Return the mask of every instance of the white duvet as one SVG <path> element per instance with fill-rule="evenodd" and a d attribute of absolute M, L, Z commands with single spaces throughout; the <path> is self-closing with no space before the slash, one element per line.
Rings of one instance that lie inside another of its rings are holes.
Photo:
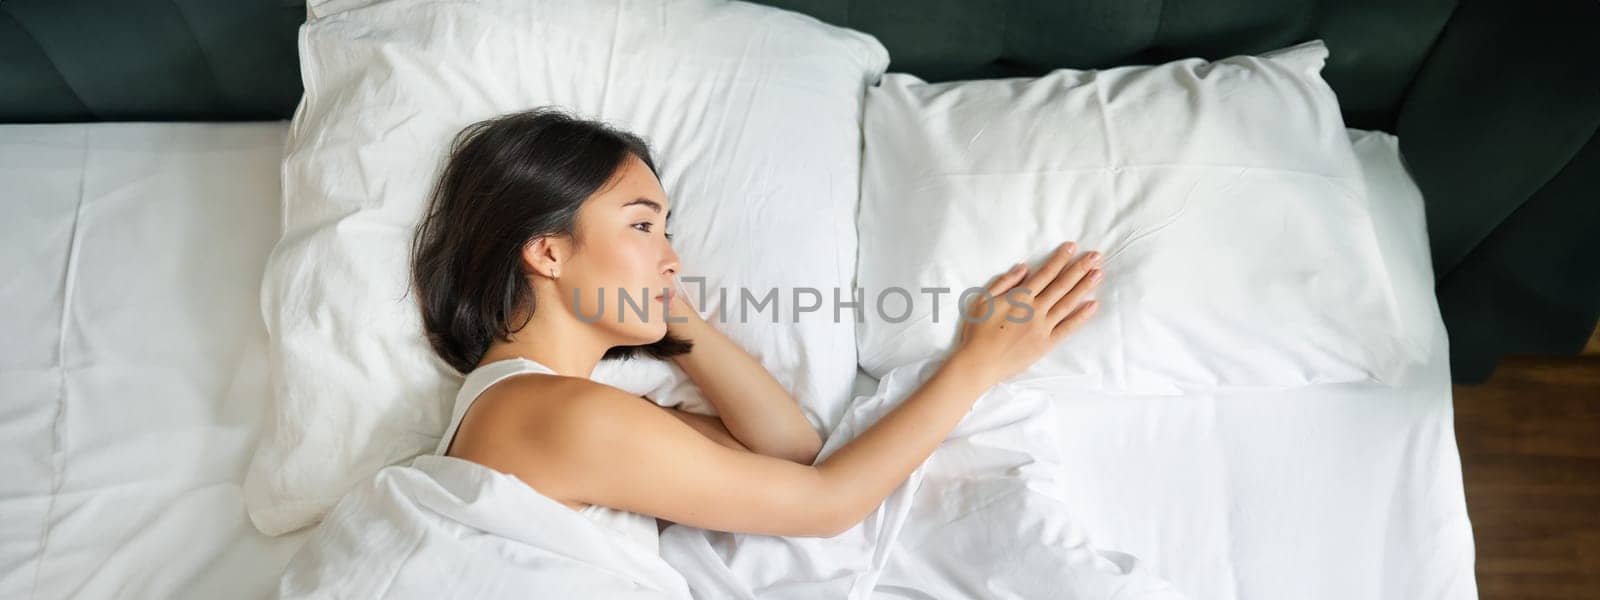
<path fill-rule="evenodd" d="M 0 485 L 0 598 L 261 598 L 276 590 L 283 567 L 314 530 L 272 538 L 258 533 L 245 516 L 240 480 L 267 406 L 266 366 L 255 281 L 275 238 L 283 123 L 260 124 L 92 124 L 0 127 L 0 168 L 12 182 L 0 227 L 15 284 L 0 291 L 8 308 L 2 329 L 16 334 L 0 346 L 0 396 L 11 402 L 0 423 L 6 478 Z M 1395 137 L 1353 131 L 1372 188 L 1395 188 L 1372 208 L 1408 328 L 1433 348 L 1433 359 L 1396 387 L 1354 384 L 1320 385 L 1282 392 L 1149 398 L 1061 395 L 1052 405 L 1062 436 L 1056 441 L 1071 523 L 1087 528 L 1096 546 L 1137 555 L 1134 572 L 1163 577 L 1195 599 L 1474 599 L 1473 548 L 1453 430 L 1446 335 L 1434 301 L 1422 199 L 1400 165 Z M 1028 548 L 972 549 L 969 561 L 932 542 L 912 554 L 903 528 L 874 590 L 879 596 L 914 595 L 895 583 L 918 576 L 904 560 L 939 567 L 939 577 L 1006 583 L 1018 577 L 996 572 Z M 705 575 L 727 570 L 733 583 L 757 582 L 770 539 L 702 534 L 726 566 L 698 562 Z M 192 247 L 205 249 L 203 261 L 170 261 Z M 930 476 L 955 454 L 943 450 L 921 475 Z M 979 523 L 1005 514 L 985 509 L 960 523 Z M 785 576 L 782 563 L 765 567 L 768 581 Z M 472 577 L 456 577 L 454 587 L 476 590 Z M 1018 570 L 1053 577 L 1061 571 L 1049 568 Z M 668 538 L 698 532 L 673 526 Z M 243 371 L 232 394 L 227 375 Z M 855 394 L 872 397 L 875 382 Z"/>
<path fill-rule="evenodd" d="M 280 585 L 281 598 L 526 598 L 532 593 L 554 598 L 688 598 L 685 580 L 658 557 L 508 475 L 453 457 L 422 455 L 406 466 L 389 466 L 342 498 L 290 563 Z"/>
<path fill-rule="evenodd" d="M 862 523 L 833 538 L 794 538 L 714 532 L 674 524 L 662 533 L 661 555 L 685 576 L 698 597 L 713 598 L 1167 598 L 1185 597 L 1165 582 L 1145 574 L 1133 556 L 1091 545 L 1087 529 L 1065 502 L 1057 439 L 1059 433 L 1049 393 L 1001 384 L 984 394 L 936 451 Z M 931 358 L 893 370 L 885 375 L 874 395 L 858 397 L 820 452 L 822 460 L 872 425 L 931 377 L 939 362 Z"/>
<path fill-rule="evenodd" d="M 289 566 L 280 589 L 283 597 L 519 598 L 534 590 L 551 597 L 778 598 L 1179 598 L 1167 583 L 1144 575 L 1131 555 L 1097 549 L 1065 501 L 1052 404 L 1046 393 L 1002 385 L 987 392 L 941 446 L 864 522 L 833 538 L 798 538 L 724 533 L 674 524 L 663 533 L 657 557 L 509 476 L 463 460 L 426 455 L 405 466 L 388 467 L 340 501 Z M 873 395 L 857 397 L 821 452 L 824 458 L 877 421 L 932 375 L 938 363 L 929 359 L 889 372 Z"/>

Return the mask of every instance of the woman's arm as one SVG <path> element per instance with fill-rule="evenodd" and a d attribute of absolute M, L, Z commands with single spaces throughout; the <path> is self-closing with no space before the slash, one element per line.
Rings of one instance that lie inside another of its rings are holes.
<path fill-rule="evenodd" d="M 517 420 L 524 428 L 511 455 L 525 462 L 505 468 L 551 497 L 616 508 L 705 529 L 778 535 L 831 537 L 857 524 L 922 463 L 961 420 L 984 389 L 1026 367 L 1082 325 L 1094 313 L 1094 305 L 1080 300 L 1099 280 L 1090 271 L 1093 259 L 1067 266 L 1072 251 L 1068 245 L 1024 283 L 1025 271 L 1011 270 L 989 286 L 996 297 L 1022 283 L 1027 291 L 1018 297 L 1026 306 L 1000 307 L 964 328 L 961 346 L 928 381 L 877 422 L 814 467 L 722 446 L 683 423 L 616 389 L 571 377 L 566 390 L 538 389 L 525 392 L 536 397 L 579 399 L 550 403 L 538 419 Z M 1030 309 L 1031 318 L 1018 323 L 1002 317 L 1021 316 L 1018 309 Z M 506 385 L 530 385 L 529 377 Z"/>
<path fill-rule="evenodd" d="M 507 393 L 531 397 L 563 397 L 575 401 L 552 403 L 517 436 L 516 463 L 495 466 L 552 498 L 614 508 L 703 529 L 789 536 L 833 537 L 859 522 L 937 446 L 990 383 L 987 376 L 961 362 L 947 362 L 936 376 L 866 432 L 814 467 L 720 445 L 679 419 L 608 386 L 580 381 L 559 383 L 568 389 L 547 387 L 518 391 L 528 381 L 506 381 Z"/>
<path fill-rule="evenodd" d="M 727 448 L 745 452 L 749 452 L 748 448 L 733 438 L 719 418 L 692 413 L 676 409 L 666 409 L 667 413 L 673 416 L 711 440 Z M 670 519 L 658 518 L 658 533 L 674 523 Z M 655 405 L 646 397 L 645 401 Z"/>
<path fill-rule="evenodd" d="M 692 413 L 674 408 L 664 409 L 671 415 L 718 444 L 736 450 L 749 452 L 749 449 L 733 437 L 719 418 Z"/>
<path fill-rule="evenodd" d="M 751 451 L 803 464 L 812 464 L 823 442 L 793 398 L 760 363 L 727 337 L 702 319 L 679 290 L 670 300 L 668 329 L 670 334 L 693 343 L 691 352 L 673 358 L 674 362 L 698 385 L 708 401 L 715 407 L 728 432 Z"/>

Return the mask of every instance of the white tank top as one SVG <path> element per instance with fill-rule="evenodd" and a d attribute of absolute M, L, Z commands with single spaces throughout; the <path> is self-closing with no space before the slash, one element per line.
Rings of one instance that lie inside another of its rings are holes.
<path fill-rule="evenodd" d="M 450 423 L 434 454 L 445 455 L 467 410 L 483 391 L 498 382 L 512 376 L 527 373 L 556 374 L 553 370 L 535 361 L 519 357 L 496 361 L 482 365 L 467 374 L 455 401 Z M 642 545 L 651 552 L 659 554 L 659 536 L 656 519 L 652 516 L 618 510 L 596 505 L 589 505 L 578 512 L 603 527 L 610 529 L 626 538 Z"/>

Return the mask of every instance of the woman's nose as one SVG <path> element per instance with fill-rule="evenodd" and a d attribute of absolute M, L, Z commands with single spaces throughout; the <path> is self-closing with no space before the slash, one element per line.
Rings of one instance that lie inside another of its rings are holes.
<path fill-rule="evenodd" d="M 663 272 L 670 276 L 676 275 L 679 268 L 679 258 L 675 251 L 669 246 L 666 253 L 665 262 L 663 266 Z"/>

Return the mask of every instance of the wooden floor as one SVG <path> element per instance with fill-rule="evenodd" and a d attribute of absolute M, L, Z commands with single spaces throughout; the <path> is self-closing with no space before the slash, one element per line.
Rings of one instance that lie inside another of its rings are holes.
<path fill-rule="evenodd" d="M 1507 357 L 1486 384 L 1454 387 L 1457 432 L 1470 515 L 1476 540 L 1478 585 L 1483 599 L 1600 599 L 1600 332 L 1599 328 L 1582 357 Z"/>

